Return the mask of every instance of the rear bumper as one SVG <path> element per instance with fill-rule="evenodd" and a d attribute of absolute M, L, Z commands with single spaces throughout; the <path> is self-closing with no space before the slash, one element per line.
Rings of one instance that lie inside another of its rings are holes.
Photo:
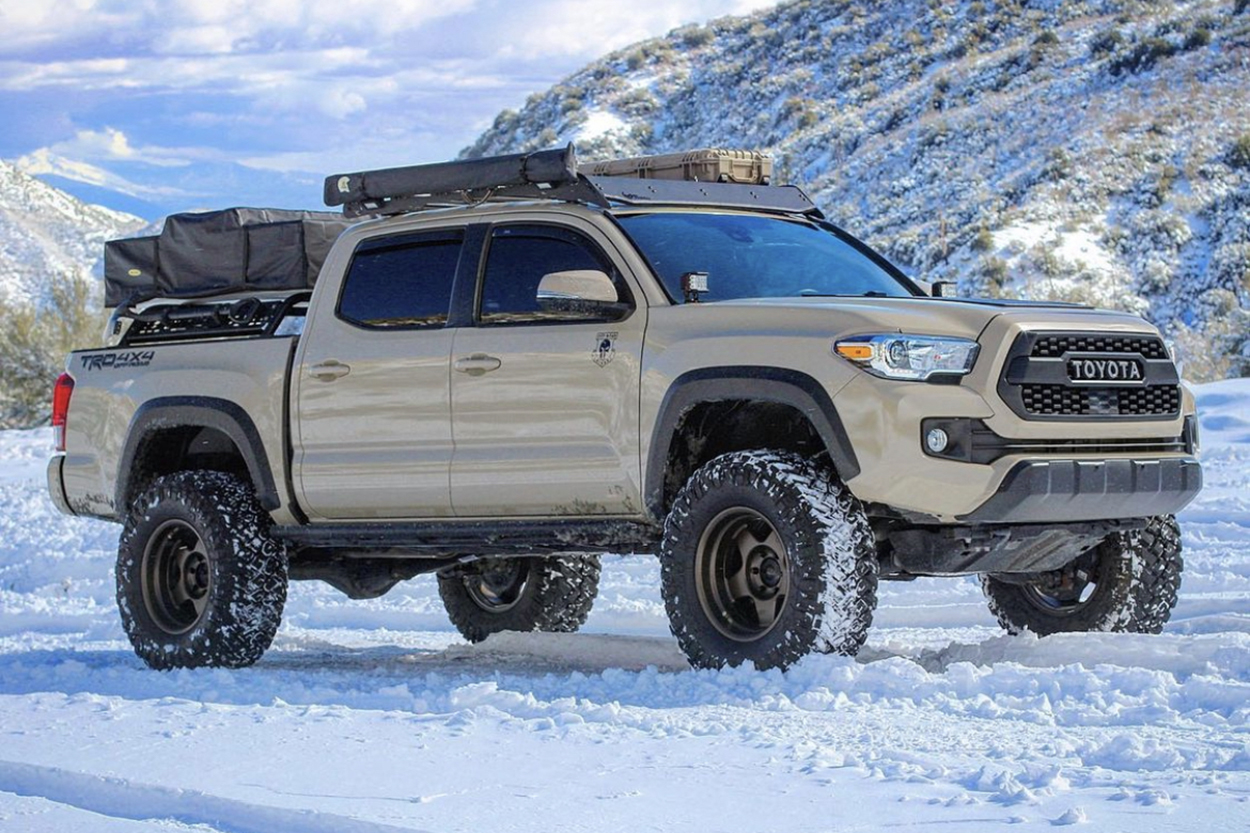
<path fill-rule="evenodd" d="M 62 474 L 65 458 L 64 454 L 58 454 L 49 459 L 47 467 L 47 479 L 48 491 L 53 503 L 60 512 L 69 515 L 77 514 L 71 508 L 65 492 Z"/>
<path fill-rule="evenodd" d="M 964 523 L 1054 523 L 1138 518 L 1174 514 L 1186 506 L 1202 488 L 1201 466 L 1196 458 L 1187 456 L 1150 459 L 1062 460 L 1024 460 L 1011 467 L 993 495 L 972 512 L 959 518 Z"/>

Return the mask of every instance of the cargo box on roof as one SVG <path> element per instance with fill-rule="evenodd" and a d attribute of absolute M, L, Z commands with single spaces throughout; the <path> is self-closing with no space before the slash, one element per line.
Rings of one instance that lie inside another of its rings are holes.
<path fill-rule="evenodd" d="M 592 176 L 620 176 L 641 178 L 763 185 L 769 184 L 772 176 L 772 159 L 760 152 L 719 149 L 701 149 L 685 152 L 587 163 L 579 167 L 582 173 Z"/>
<path fill-rule="evenodd" d="M 114 308 L 131 298 L 194 297 L 242 291 L 302 289 L 311 287 L 336 237 L 353 222 L 335 213 L 247 208 L 234 208 L 216 211 L 176 214 L 167 218 L 161 235 L 110 241 L 105 246 L 105 305 Z"/>

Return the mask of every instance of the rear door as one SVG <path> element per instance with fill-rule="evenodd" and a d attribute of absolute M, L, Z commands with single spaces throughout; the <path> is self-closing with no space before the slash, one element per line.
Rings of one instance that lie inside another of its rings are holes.
<path fill-rule="evenodd" d="M 593 230 L 534 223 L 499 223 L 491 229 L 475 301 L 474 326 L 456 329 L 451 377 L 455 450 L 452 465 L 452 500 L 457 517 L 484 516 L 639 515 L 641 511 L 638 439 L 640 364 L 647 311 L 610 254 L 612 244 Z M 613 278 L 622 307 L 612 314 L 593 317 L 544 309 L 537 299 L 538 283 L 545 274 L 573 270 L 599 270 Z"/>
<path fill-rule="evenodd" d="M 453 286 L 464 247 L 463 232 L 456 230 L 396 234 L 368 239 L 356 246 L 338 298 L 318 298 L 293 371 L 295 469 L 302 505 L 311 517 L 334 520 L 445 517 L 451 514 L 449 475 L 452 447 L 448 374 L 453 331 L 447 327 Z"/>

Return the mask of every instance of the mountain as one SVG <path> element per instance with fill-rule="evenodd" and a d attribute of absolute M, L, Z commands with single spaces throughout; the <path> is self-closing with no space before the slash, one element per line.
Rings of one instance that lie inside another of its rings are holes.
<path fill-rule="evenodd" d="M 1250 373 L 1250 131 L 1245 92 L 1250 86 L 1250 7 L 1246 0 L 992 0 L 952 3 L 906 0 L 860 3 L 796 0 L 767 11 L 684 28 L 609 55 L 526 102 L 521 111 L 505 111 L 463 155 L 473 157 L 576 142 L 583 159 L 661 153 L 699 147 L 748 147 L 772 153 L 781 181 L 802 185 L 832 220 L 869 241 L 914 276 L 926 280 L 957 280 L 962 293 L 1068 299 L 1138 311 L 1163 327 L 1189 358 L 1188 376 L 1198 379 Z"/>
<path fill-rule="evenodd" d="M 83 202 L 22 172 L 8 162 L 0 161 L 0 299 L 38 301 L 46 297 L 47 276 L 64 272 L 100 274 L 104 240 L 131 235 L 146 226 L 146 221 L 134 216 Z"/>
<path fill-rule="evenodd" d="M 13 160 L 16 168 L 85 202 L 152 219 L 158 219 L 173 213 L 247 205 L 315 209 L 325 208 L 322 202 L 323 177 L 305 172 L 264 170 L 233 162 L 203 160 L 194 165 L 167 163 L 138 156 L 111 162 L 108 170 L 42 149 Z"/>

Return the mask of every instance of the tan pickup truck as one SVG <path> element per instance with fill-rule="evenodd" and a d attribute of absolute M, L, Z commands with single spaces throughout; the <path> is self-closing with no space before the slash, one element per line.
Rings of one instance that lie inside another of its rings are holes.
<path fill-rule="evenodd" d="M 598 585 L 598 553 L 656 553 L 673 633 L 694 666 L 785 667 L 812 651 L 854 654 L 866 640 L 879 580 L 977 573 L 997 618 L 1008 631 L 1161 630 L 1176 600 L 1182 565 L 1176 514 L 1201 488 L 1195 407 L 1156 328 L 1132 315 L 1060 304 L 936 297 L 851 235 L 827 222 L 799 188 L 768 185 L 768 164 L 753 154 L 709 152 L 580 169 L 571 149 L 328 177 L 325 197 L 347 215 L 242 210 L 170 217 L 161 236 L 109 243 L 106 274 L 109 305 L 115 307 L 105 347 L 72 353 L 53 402 L 59 449 L 48 465 L 49 490 L 61 510 L 122 523 L 116 583 L 122 620 L 138 655 L 152 667 L 250 665 L 265 652 L 280 622 L 288 579 L 322 579 L 356 599 L 376 596 L 421 573 L 435 573 L 452 622 L 472 641 L 501 630 L 575 630 L 587 617 Z"/>

